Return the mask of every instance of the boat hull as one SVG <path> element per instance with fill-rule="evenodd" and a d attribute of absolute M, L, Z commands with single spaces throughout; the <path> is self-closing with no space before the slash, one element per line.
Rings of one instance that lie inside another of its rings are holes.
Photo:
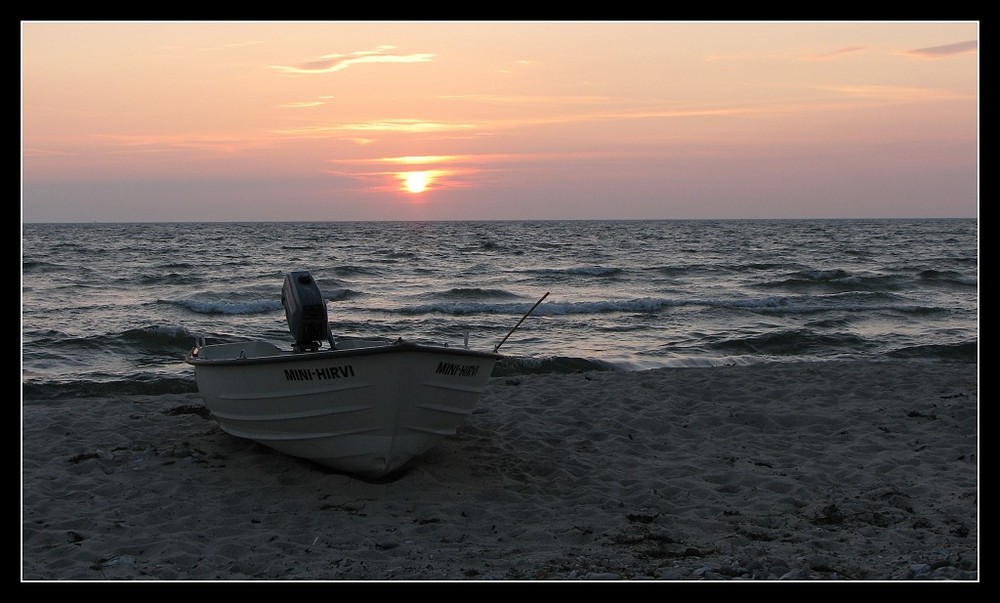
<path fill-rule="evenodd" d="M 289 455 L 303 458 L 336 470 L 375 479 L 400 470 L 449 435 L 453 435 L 479 402 L 499 355 L 472 350 L 406 343 L 359 345 L 353 348 L 310 352 L 284 352 L 271 345 L 258 343 L 206 345 L 191 351 L 185 360 L 194 366 L 200 394 L 222 429 L 233 436 L 249 439 Z"/>

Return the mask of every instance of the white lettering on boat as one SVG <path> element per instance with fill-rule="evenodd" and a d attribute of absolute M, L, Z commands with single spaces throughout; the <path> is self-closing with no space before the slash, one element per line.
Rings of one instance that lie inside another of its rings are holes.
<path fill-rule="evenodd" d="M 286 381 L 303 381 L 322 380 L 346 378 L 355 376 L 355 372 L 352 365 L 343 365 L 324 368 L 310 369 L 285 369 L 284 373 Z"/>
<path fill-rule="evenodd" d="M 469 377 L 474 376 L 479 372 L 479 365 L 462 365 L 445 362 L 440 362 L 437 367 L 436 372 L 438 374 L 461 376 L 465 376 Z"/>

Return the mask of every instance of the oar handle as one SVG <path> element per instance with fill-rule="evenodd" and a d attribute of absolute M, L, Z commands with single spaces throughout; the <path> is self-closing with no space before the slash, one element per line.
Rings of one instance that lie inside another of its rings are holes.
<path fill-rule="evenodd" d="M 528 311 L 497 345 L 495 347 L 493 351 L 497 353 L 499 349 L 510 336 L 537 307 L 550 294 L 547 291 Z"/>

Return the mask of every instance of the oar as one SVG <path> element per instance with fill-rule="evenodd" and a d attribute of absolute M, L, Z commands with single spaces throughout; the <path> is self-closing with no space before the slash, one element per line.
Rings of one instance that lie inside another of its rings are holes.
<path fill-rule="evenodd" d="M 497 353 L 499 349 L 510 336 L 537 307 L 550 294 L 547 291 L 528 311 L 497 345 L 492 352 Z"/>

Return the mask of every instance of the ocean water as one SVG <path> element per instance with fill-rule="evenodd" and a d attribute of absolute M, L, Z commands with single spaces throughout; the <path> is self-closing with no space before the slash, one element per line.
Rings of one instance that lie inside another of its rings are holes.
<path fill-rule="evenodd" d="M 332 329 L 338 337 L 395 337 L 460 346 L 492 350 L 544 294 L 549 294 L 503 344 L 495 375 L 586 370 L 640 370 L 649 368 L 854 359 L 911 358 L 939 362 L 978 362 L 978 221 L 974 219 L 920 220 L 765 220 L 58 224 L 22 224 L 22 397 L 29 400 L 197 391 L 193 370 L 182 359 L 200 335 L 209 343 L 261 339 L 289 348 L 292 342 L 279 296 L 286 272 L 310 270 L 327 300 Z"/>

